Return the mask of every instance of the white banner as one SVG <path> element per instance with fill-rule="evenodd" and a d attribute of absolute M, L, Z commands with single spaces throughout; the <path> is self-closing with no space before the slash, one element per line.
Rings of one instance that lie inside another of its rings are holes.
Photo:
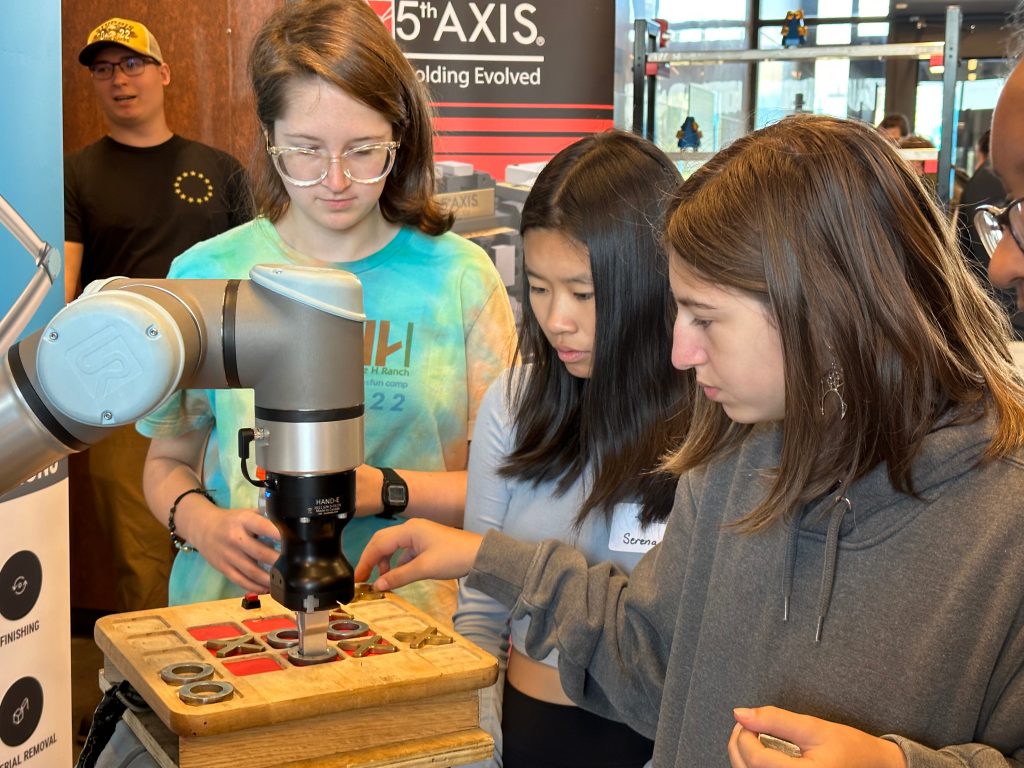
<path fill-rule="evenodd" d="M 68 544 L 68 495 L 66 461 L 59 461 L 0 500 L 0 637 L 0 768 L 19 766 L 68 766 L 72 765 L 70 663 L 68 640 L 70 636 Z"/>

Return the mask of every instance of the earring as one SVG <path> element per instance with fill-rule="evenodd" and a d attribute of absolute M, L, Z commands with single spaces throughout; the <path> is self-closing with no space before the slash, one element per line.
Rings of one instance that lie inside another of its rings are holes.
<path fill-rule="evenodd" d="M 847 410 L 847 406 L 842 394 L 843 386 L 842 372 L 833 358 L 829 370 L 821 377 L 820 387 L 821 391 L 820 406 L 821 415 L 825 416 L 825 402 L 829 395 L 834 394 L 839 400 L 840 421 L 844 419 Z"/>

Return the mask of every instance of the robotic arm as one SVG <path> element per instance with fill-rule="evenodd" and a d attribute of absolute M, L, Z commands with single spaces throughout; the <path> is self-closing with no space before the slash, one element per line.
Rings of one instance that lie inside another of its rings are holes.
<path fill-rule="evenodd" d="M 0 492 L 4 492 L 60 458 L 101 441 L 112 428 L 137 421 L 178 390 L 188 388 L 252 388 L 255 393 L 255 429 L 241 431 L 239 443 L 244 473 L 249 442 L 255 442 L 255 462 L 266 471 L 266 479 L 255 483 L 263 487 L 269 516 L 282 533 L 282 551 L 271 572 L 272 597 L 297 613 L 300 635 L 299 655 L 313 660 L 325 651 L 328 610 L 337 602 L 348 602 L 354 594 L 353 573 L 341 550 L 341 533 L 355 509 L 355 469 L 363 459 L 362 291 L 358 279 L 340 270 L 262 264 L 252 269 L 249 280 L 145 280 L 118 278 L 90 285 L 81 297 L 61 311 L 43 329 L 10 348 L 0 372 Z"/>

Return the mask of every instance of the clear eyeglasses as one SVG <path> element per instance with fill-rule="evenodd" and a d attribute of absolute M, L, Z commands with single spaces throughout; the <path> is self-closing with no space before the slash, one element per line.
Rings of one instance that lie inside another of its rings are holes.
<path fill-rule="evenodd" d="M 97 80 L 108 80 L 113 77 L 115 68 L 120 68 L 125 75 L 132 77 L 141 76 L 147 64 L 159 65 L 158 61 L 150 57 L 136 56 L 126 56 L 117 61 L 98 61 L 89 65 L 89 69 L 93 78 Z"/>
<path fill-rule="evenodd" d="M 1002 208 L 989 205 L 978 206 L 974 218 L 974 222 L 981 241 L 990 257 L 991 257 L 1002 238 L 1004 230 L 1008 230 L 1019 249 L 1024 252 L 1024 200 L 1024 196 L 1014 200 Z"/>
<path fill-rule="evenodd" d="M 281 147 L 269 145 L 269 135 L 267 150 L 273 159 L 276 168 L 285 181 L 297 187 L 309 187 L 320 183 L 326 178 L 333 163 L 340 163 L 345 176 L 354 183 L 373 184 L 386 177 L 392 169 L 400 142 L 393 141 L 368 144 L 352 148 L 338 155 L 333 155 L 325 150 L 300 147 Z"/>

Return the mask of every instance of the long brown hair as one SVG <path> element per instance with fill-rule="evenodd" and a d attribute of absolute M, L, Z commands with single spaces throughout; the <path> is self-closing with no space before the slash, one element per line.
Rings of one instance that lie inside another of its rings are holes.
<path fill-rule="evenodd" d="M 285 111 L 289 85 L 296 79 L 318 77 L 383 115 L 392 124 L 395 140 L 401 141 L 393 168 L 386 181 L 379 203 L 385 220 L 415 226 L 433 236 L 451 228 L 453 217 L 434 202 L 433 132 L 429 100 L 411 65 L 365 0 L 305 0 L 287 3 L 269 16 L 255 37 L 249 60 L 249 73 L 258 118 L 263 129 L 273 136 L 273 124 Z M 286 211 L 290 199 L 268 153 L 262 152 L 254 174 L 254 193 L 258 212 L 275 221 Z"/>
<path fill-rule="evenodd" d="M 685 269 L 714 284 L 744 291 L 764 303 L 781 336 L 785 375 L 785 417 L 780 461 L 765 501 L 738 523 L 745 530 L 758 530 L 836 485 L 845 488 L 883 461 L 895 489 L 913 494 L 912 467 L 926 434 L 944 417 L 965 423 L 993 409 L 999 422 L 985 456 L 992 459 L 1024 445 L 1024 388 L 1009 355 L 1009 326 L 1004 314 L 975 282 L 957 249 L 951 227 L 917 174 L 875 130 L 861 123 L 820 116 L 794 116 L 739 139 L 717 155 L 685 182 L 669 215 L 666 240 Z M 677 473 L 706 462 L 737 445 L 751 427 L 731 423 L 719 406 L 699 397 L 689 440 L 666 464 Z M 836 398 L 829 397 L 822 416 L 821 378 L 834 362 L 842 372 L 847 413 L 841 419 Z"/>
<path fill-rule="evenodd" d="M 679 445 L 690 418 L 688 377 L 671 368 L 671 333 L 674 311 L 667 285 L 667 259 L 661 240 L 660 226 L 668 200 L 680 181 L 672 161 L 652 143 L 626 132 L 608 131 L 583 138 L 559 152 L 547 164 L 534 183 L 522 211 L 521 232 L 542 228 L 559 232 L 580 243 L 586 251 L 593 280 L 597 321 L 590 378 L 583 379 L 570 375 L 547 340 L 530 303 L 530 287 L 524 279 L 517 357 L 531 364 L 509 377 L 516 443 L 500 472 L 530 482 L 557 481 L 556 490 L 562 494 L 589 470 L 591 483 L 575 522 L 579 527 L 591 512 L 609 516 L 615 504 L 626 501 L 640 502 L 642 524 L 665 520 L 672 508 L 676 478 L 659 467 L 664 454 Z"/>

